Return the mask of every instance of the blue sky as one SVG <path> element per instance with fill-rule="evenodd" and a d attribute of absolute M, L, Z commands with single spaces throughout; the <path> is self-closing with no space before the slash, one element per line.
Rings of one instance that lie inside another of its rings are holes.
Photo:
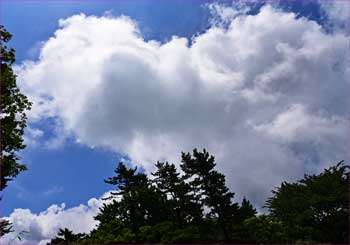
<path fill-rule="evenodd" d="M 350 18 L 345 10 L 349 8 L 346 2 L 333 3 L 312 1 L 274 1 L 269 8 L 263 2 L 243 3 L 224 1 L 176 0 L 166 1 L 1 1 L 1 22 L 13 36 L 10 46 L 16 50 L 16 68 L 22 90 L 35 102 L 41 101 L 29 117 L 29 128 L 26 135 L 28 146 L 21 154 L 29 170 L 19 175 L 4 192 L 1 214 L 7 216 L 23 215 L 23 209 L 29 209 L 39 226 L 44 224 L 39 213 L 47 210 L 51 205 L 65 203 L 67 209 L 72 210 L 82 204 L 93 213 L 94 207 L 88 200 L 97 199 L 112 188 L 102 181 L 112 175 L 117 163 L 123 159 L 150 172 L 156 160 L 179 161 L 180 151 L 189 151 L 195 147 L 208 148 L 221 162 L 217 167 L 226 175 L 229 185 L 240 199 L 244 194 L 259 207 L 271 189 L 282 181 L 299 179 L 306 172 L 316 172 L 339 160 L 349 160 L 347 131 L 349 99 L 340 100 L 349 88 L 346 80 L 349 57 L 344 51 L 350 46 L 346 22 Z M 68 48 L 84 39 L 90 46 L 78 45 L 79 53 Z M 28 243 L 47 239 L 44 234 L 39 238 L 24 238 Z M 108 28 L 101 36 L 97 36 L 102 28 Z M 67 61 L 69 67 L 61 65 Z M 58 208 L 62 216 L 65 211 Z"/>
<path fill-rule="evenodd" d="M 208 20 L 209 14 L 207 9 L 202 5 L 213 1 L 200 1 L 196 0 L 182 1 L 159 1 L 155 0 L 149 1 L 125 0 L 123 1 L 86 1 L 88 2 L 76 1 L 5 1 L 2 2 L 2 23 L 13 33 L 14 37 L 11 44 L 16 48 L 18 62 L 26 58 L 31 58 L 30 49 L 34 47 L 37 42 L 44 41 L 48 39 L 58 27 L 58 20 L 64 18 L 81 13 L 100 16 L 107 12 L 117 16 L 122 15 L 129 16 L 134 19 L 139 23 L 145 38 L 150 39 L 165 40 L 174 35 L 190 37 L 198 32 L 201 32 L 208 28 Z"/>
<path fill-rule="evenodd" d="M 38 51 L 36 51 L 37 43 L 48 39 L 58 27 L 58 20 L 76 14 L 83 13 L 100 16 L 109 11 L 114 15 L 128 15 L 139 22 L 147 39 L 166 40 L 174 35 L 190 37 L 198 32 L 204 31 L 208 26 L 208 20 L 209 14 L 201 2 L 193 0 L 185 4 L 181 1 L 169 1 L 165 2 L 157 1 L 108 1 L 98 2 L 90 1 L 86 3 L 78 2 L 53 1 L 55 2 L 43 1 L 30 2 L 24 1 L 2 1 L 2 23 L 14 35 L 10 44 L 16 51 L 16 63 L 20 64 L 24 59 L 37 59 Z M 49 150 L 36 148 L 23 151 L 23 162 L 27 163 L 30 170 L 20 175 L 4 192 L 5 201 L 2 207 L 2 215 L 9 215 L 16 208 L 28 208 L 35 212 L 39 212 L 51 204 L 64 202 L 69 206 L 75 206 L 94 196 L 98 196 L 111 188 L 102 181 L 106 178 L 111 176 L 116 165 L 120 159 L 120 155 L 106 150 L 96 149 L 92 150 L 82 145 L 76 144 L 73 140 L 58 149 Z M 51 122 L 43 121 L 39 127 L 47 129 L 47 135 L 52 131 Z M 47 195 L 41 194 L 50 190 L 57 190 Z"/>

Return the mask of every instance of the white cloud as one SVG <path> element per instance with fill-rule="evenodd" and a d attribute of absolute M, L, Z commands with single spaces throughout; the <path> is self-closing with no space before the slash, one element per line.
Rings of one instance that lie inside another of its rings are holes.
<path fill-rule="evenodd" d="M 16 209 L 11 213 L 9 217 L 4 217 L 7 219 L 13 224 L 13 228 L 15 232 L 7 234 L 1 239 L 2 244 L 9 244 L 7 243 L 16 244 L 45 244 L 57 235 L 59 228 L 67 228 L 72 230 L 76 233 L 86 233 L 92 230 L 99 223 L 92 217 L 96 216 L 103 202 L 108 202 L 101 199 L 110 195 L 110 192 L 106 192 L 100 199 L 92 198 L 88 200 L 87 204 L 82 204 L 78 206 L 67 209 L 64 203 L 60 205 L 53 204 L 44 211 L 37 214 L 33 213 L 28 209 Z M 22 232 L 20 241 L 15 237 L 21 232 Z"/>
<path fill-rule="evenodd" d="M 256 130 L 265 133 L 269 136 L 276 139 L 277 142 L 283 142 L 288 143 L 292 142 L 315 141 L 323 141 L 323 137 L 328 134 L 337 134 L 334 138 L 341 139 L 344 133 L 348 131 L 347 126 L 348 126 L 346 121 L 339 117 L 335 116 L 331 118 L 323 117 L 320 115 L 309 115 L 304 106 L 299 104 L 294 104 L 287 110 L 278 115 L 272 122 L 256 126 Z"/>
<path fill-rule="evenodd" d="M 52 187 L 48 189 L 43 192 L 44 195 L 48 196 L 63 192 L 63 188 L 64 187 L 55 185 L 53 186 Z"/>
<path fill-rule="evenodd" d="M 319 3 L 321 7 L 329 21 L 329 25 L 330 23 L 337 31 L 337 29 L 341 29 L 342 31 L 346 31 L 349 35 L 350 21 L 350 2 L 348 1 L 339 0 L 329 1 L 325 1 L 319 0 Z"/>
<path fill-rule="evenodd" d="M 41 130 L 37 128 L 33 128 L 29 126 L 25 129 L 24 142 L 27 145 L 34 146 L 38 145 L 38 140 L 44 135 L 44 131 Z"/>
<path fill-rule="evenodd" d="M 194 37 L 191 46 L 186 38 L 176 37 L 165 43 L 144 40 L 135 22 L 126 17 L 101 17 L 76 15 L 60 21 L 60 29 L 42 46 L 38 62 L 27 61 L 17 70 L 21 87 L 34 103 L 31 120 L 43 120 L 47 117 L 56 117 L 60 122 L 58 126 L 60 135 L 72 135 L 81 143 L 92 147 L 99 146 L 127 154 L 135 164 L 142 164 L 149 173 L 158 159 L 179 162 L 180 151 L 190 151 L 195 147 L 207 149 L 216 156 L 218 167 L 227 177 L 230 186 L 241 198 L 244 194 L 260 207 L 272 188 L 284 180 L 293 180 L 301 177 L 305 170 L 317 170 L 342 159 L 349 160 L 349 141 L 347 137 L 350 101 L 348 96 L 350 71 L 349 36 L 340 32 L 328 34 L 315 22 L 266 6 L 255 16 L 240 15 L 230 19 L 225 28 L 219 25 L 211 27 L 204 33 Z M 231 16 L 230 10 L 222 10 L 225 16 Z"/>
<path fill-rule="evenodd" d="M 244 15 L 248 13 L 252 5 L 254 5 L 254 2 L 247 1 L 243 1 L 239 0 L 240 1 L 232 1 L 231 6 L 231 7 L 216 3 L 211 3 L 207 5 L 211 15 L 211 20 L 210 18 L 211 25 L 216 26 L 224 27 L 226 25 L 231 23 L 233 19 L 240 15 Z"/>

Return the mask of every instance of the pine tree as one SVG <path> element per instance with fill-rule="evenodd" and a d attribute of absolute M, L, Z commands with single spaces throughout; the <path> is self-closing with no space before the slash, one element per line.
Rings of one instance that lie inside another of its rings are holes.
<path fill-rule="evenodd" d="M 242 222 L 247 219 L 255 216 L 257 213 L 256 209 L 253 206 L 250 202 L 250 201 L 245 198 L 247 197 L 244 197 L 242 201 L 241 206 L 239 208 L 238 216 L 240 221 Z"/>
<path fill-rule="evenodd" d="M 183 227 L 187 224 L 196 222 L 197 224 L 202 218 L 202 207 L 194 201 L 194 197 L 191 193 L 191 188 L 189 184 L 184 181 L 184 180 L 177 171 L 175 165 L 173 164 L 157 162 L 156 166 L 157 170 L 151 175 L 155 176 L 154 182 L 159 190 L 167 196 L 169 200 L 169 204 L 171 211 L 173 214 L 173 220 L 178 226 Z"/>
<path fill-rule="evenodd" d="M 72 231 L 67 228 L 62 229 L 60 228 L 56 237 L 51 240 L 49 244 L 71 244 L 80 242 L 85 236 L 85 234 L 80 233 L 74 234 L 73 231 Z"/>
<path fill-rule="evenodd" d="M 253 219 L 256 218 L 257 211 L 256 210 L 250 202 L 250 201 L 245 198 L 247 197 L 244 197 L 241 204 L 235 217 L 235 222 L 234 224 L 233 235 L 236 243 L 254 243 L 258 241 L 254 240 L 250 240 L 251 236 L 250 237 L 249 233 L 253 232 L 247 228 L 245 224 L 245 222 L 250 221 L 248 220 L 260 221 L 260 219 Z"/>
<path fill-rule="evenodd" d="M 225 242 L 232 242 L 233 240 L 231 233 L 235 220 L 234 218 L 238 211 L 238 203 L 232 203 L 231 199 L 234 197 L 234 193 L 230 192 L 228 188 L 226 187 L 225 176 L 214 169 L 216 165 L 214 157 L 209 155 L 209 154 L 204 148 L 203 152 L 198 152 L 196 148 L 193 151 L 193 156 L 189 153 L 182 153 L 182 161 L 181 168 L 185 173 L 185 177 L 190 180 L 190 184 L 193 188 L 198 200 L 204 205 L 210 208 L 211 210 L 209 214 L 217 218 L 225 237 Z"/>
<path fill-rule="evenodd" d="M 137 172 L 137 168 L 128 168 L 121 162 L 115 170 L 116 176 L 107 179 L 105 182 L 117 186 L 117 192 L 112 193 L 112 196 L 121 196 L 121 200 L 118 202 L 113 204 L 118 210 L 118 219 L 124 224 L 126 228 L 130 228 L 134 232 L 138 231 L 139 227 L 147 225 L 154 225 L 161 221 L 166 217 L 169 216 L 170 211 L 167 207 L 167 197 L 159 191 L 155 186 L 152 186 L 146 174 Z"/>

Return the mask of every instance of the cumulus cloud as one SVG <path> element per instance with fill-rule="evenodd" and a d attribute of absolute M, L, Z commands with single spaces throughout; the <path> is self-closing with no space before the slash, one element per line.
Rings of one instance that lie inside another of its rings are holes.
<path fill-rule="evenodd" d="M 37 128 L 27 127 L 26 130 L 24 137 L 24 143 L 27 145 L 36 146 L 38 143 L 40 138 L 44 135 L 44 131 L 41 130 Z"/>
<path fill-rule="evenodd" d="M 205 32 L 192 38 L 191 42 L 185 38 L 174 36 L 170 41 L 163 43 L 153 40 L 145 40 L 136 23 L 128 17 L 74 15 L 59 22 L 60 27 L 51 38 L 44 43 L 37 61 L 26 61 L 16 69 L 21 87 L 34 103 L 30 116 L 32 121 L 53 117 L 57 118 L 61 135 L 71 135 L 79 142 L 92 147 L 99 146 L 128 155 L 134 164 L 141 164 L 149 173 L 158 159 L 179 162 L 180 151 L 191 151 L 194 147 L 207 149 L 216 156 L 218 167 L 226 176 L 229 184 L 239 197 L 245 195 L 260 207 L 272 188 L 284 180 L 294 180 L 301 177 L 305 171 L 316 171 L 342 159 L 349 160 L 348 146 L 349 98 L 349 36 L 341 32 L 327 33 L 317 23 L 304 18 L 296 18 L 295 14 L 283 12 L 267 5 L 256 15 L 239 14 L 223 7 L 216 9 L 227 23 L 223 25 L 214 25 Z"/>
<path fill-rule="evenodd" d="M 87 204 L 82 204 L 78 206 L 67 209 L 64 203 L 60 205 L 53 204 L 44 211 L 37 214 L 33 213 L 28 209 L 23 209 L 19 208 L 14 210 L 9 217 L 4 217 L 7 219 L 13 224 L 13 228 L 15 232 L 7 234 L 1 238 L 1 243 L 4 244 L 45 244 L 57 235 L 59 228 L 67 228 L 72 230 L 76 233 L 86 233 L 92 230 L 99 223 L 92 217 L 96 216 L 104 201 L 102 199 L 109 196 L 111 192 L 106 192 L 100 199 L 92 198 L 88 200 Z M 21 241 L 16 238 L 19 233 L 21 233 Z"/>
<path fill-rule="evenodd" d="M 321 7 L 329 21 L 329 24 L 333 26 L 333 28 L 337 29 L 341 29 L 349 34 L 350 20 L 350 2 L 348 1 L 337 0 L 335 1 L 324 1 L 320 0 L 319 3 Z"/>
<path fill-rule="evenodd" d="M 229 5 L 224 5 L 216 3 L 211 3 L 207 5 L 211 15 L 210 21 L 212 26 L 219 26 L 224 27 L 232 22 L 232 20 L 240 15 L 244 15 L 248 13 L 251 9 L 251 8 L 256 3 L 247 1 L 242 1 L 238 0 L 240 1 L 234 1 L 232 2 L 230 7 L 227 6 Z"/>

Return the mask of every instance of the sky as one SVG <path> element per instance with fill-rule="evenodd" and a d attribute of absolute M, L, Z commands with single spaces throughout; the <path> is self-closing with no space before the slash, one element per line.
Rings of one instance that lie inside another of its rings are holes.
<path fill-rule="evenodd" d="M 195 148 L 205 148 L 216 157 L 218 170 L 225 174 L 228 185 L 235 194 L 235 200 L 240 201 L 245 195 L 263 213 L 262 207 L 271 190 L 285 180 L 292 181 L 302 178 L 304 173 L 316 173 L 342 160 L 349 161 L 349 89 L 350 57 L 349 30 L 350 10 L 349 1 L 271 1 L 267 2 L 178 0 L 159 1 L 11 1 L 1 1 L 1 22 L 14 37 L 9 45 L 16 50 L 16 63 L 14 67 L 20 89 L 34 104 L 28 115 L 28 125 L 25 135 L 26 149 L 21 152 L 22 162 L 27 164 L 28 171 L 21 173 L 2 194 L 3 199 L 0 212 L 12 222 L 16 232 L 5 237 L 4 242 L 19 243 L 14 236 L 21 231 L 28 231 L 23 237 L 22 243 L 44 243 L 54 236 L 60 227 L 67 227 L 76 232 L 89 232 L 96 224 L 93 218 L 102 202 L 103 197 L 113 188 L 102 181 L 113 175 L 113 171 L 119 161 L 125 161 L 131 166 L 137 166 L 147 173 L 153 172 L 155 161 L 170 161 L 178 165 L 182 151 L 188 152 Z"/>

